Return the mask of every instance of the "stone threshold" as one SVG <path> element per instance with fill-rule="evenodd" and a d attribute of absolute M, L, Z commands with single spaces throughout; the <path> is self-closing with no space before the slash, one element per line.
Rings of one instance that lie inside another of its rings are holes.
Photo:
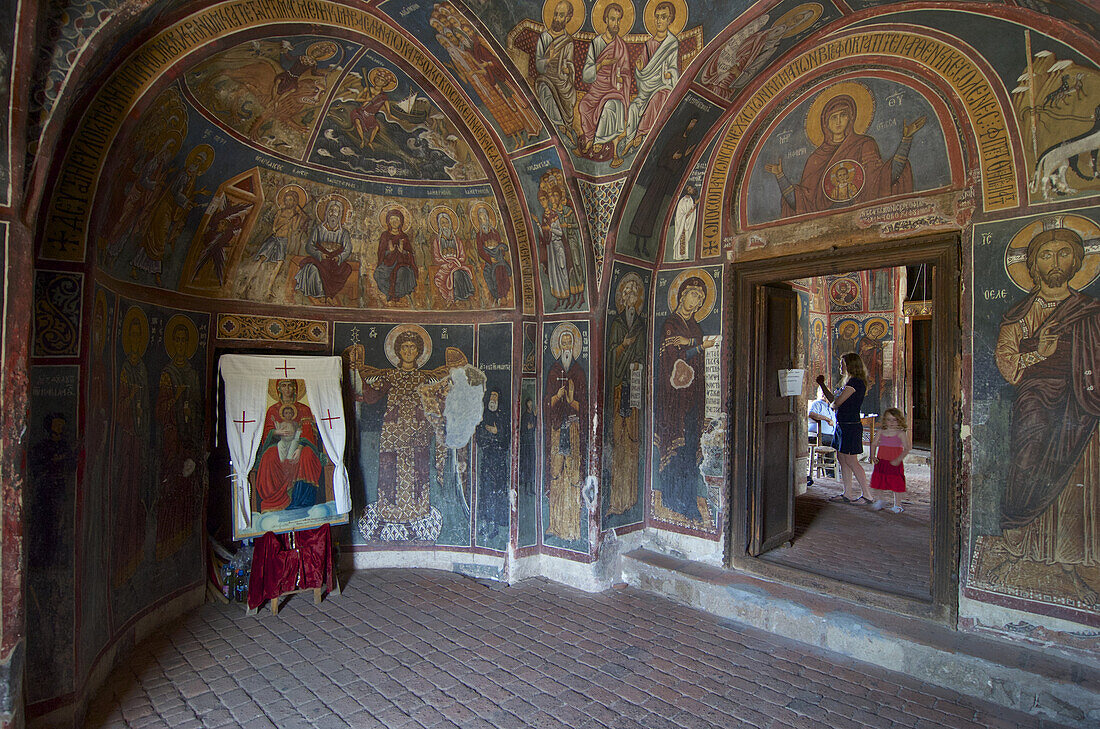
<path fill-rule="evenodd" d="M 955 631 L 941 624 L 864 605 L 714 565 L 677 558 L 640 548 L 621 555 L 622 580 L 633 587 L 655 593 L 711 614 L 906 675 L 948 689 L 1072 727 L 1100 727 L 1100 670 L 1062 655 L 1053 655 L 993 638 Z"/>

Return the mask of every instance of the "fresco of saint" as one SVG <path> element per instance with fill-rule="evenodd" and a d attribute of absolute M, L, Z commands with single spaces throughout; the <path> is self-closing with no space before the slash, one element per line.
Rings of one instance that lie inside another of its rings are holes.
<path fill-rule="evenodd" d="M 549 517 L 545 528 L 547 533 L 567 541 L 581 538 L 581 492 L 586 474 L 588 405 L 587 380 L 585 369 L 578 360 L 581 354 L 581 337 L 576 325 L 564 323 L 556 327 L 550 338 L 550 346 L 554 359 L 547 376 L 543 410 L 546 420 L 547 476 L 546 487 L 549 509 Z"/>
<path fill-rule="evenodd" d="M 620 34 L 625 28 L 628 32 L 634 21 L 634 7 L 628 0 L 607 3 L 602 9 L 598 23 L 595 14 L 592 21 L 598 34 L 589 46 L 581 78 L 589 87 L 579 103 L 579 116 L 582 133 L 577 152 L 582 155 L 601 155 L 605 144 L 611 143 L 613 152 L 614 142 L 624 133 L 631 88 L 631 72 L 629 49 Z"/>
<path fill-rule="evenodd" d="M 668 97 L 679 81 L 679 41 L 675 33 L 684 27 L 687 20 L 685 11 L 678 18 L 675 4 L 667 0 L 662 0 L 646 8 L 646 26 L 651 29 L 651 34 L 642 47 L 642 51 L 636 60 L 634 73 L 637 93 L 629 105 L 625 127 L 622 136 L 622 150 L 618 152 L 612 166 L 631 150 L 639 145 L 650 132 Z"/>
<path fill-rule="evenodd" d="M 147 370 L 143 359 L 149 343 L 149 327 L 147 315 L 138 307 L 130 307 L 123 318 L 120 337 L 126 357 L 121 366 L 115 411 L 116 434 L 115 449 L 120 456 L 116 461 L 114 480 L 118 487 L 111 506 L 113 530 L 112 546 L 113 583 L 116 587 L 128 582 L 142 560 L 146 532 L 147 466 L 141 461 L 140 454 L 147 452 L 150 422 L 149 389 Z"/>
<path fill-rule="evenodd" d="M 168 321 L 164 331 L 164 347 L 171 361 L 161 370 L 156 403 L 156 416 L 161 431 L 160 454 L 160 481 L 156 503 L 157 523 L 156 554 L 158 559 L 163 559 L 175 553 L 192 535 L 202 507 L 203 489 L 203 392 L 198 373 L 190 362 L 199 346 L 198 331 L 193 321 L 185 315 L 177 314 Z"/>
<path fill-rule="evenodd" d="M 662 325 L 657 358 L 658 379 L 655 392 L 654 435 L 658 457 L 661 503 L 664 508 L 692 522 L 700 522 L 704 519 L 698 501 L 700 447 L 705 419 L 704 409 L 705 379 L 705 351 L 716 344 L 718 336 L 704 336 L 699 322 L 709 314 L 716 296 L 714 282 L 703 269 L 694 269 L 681 274 L 672 283 L 669 293 L 670 313 Z"/>
<path fill-rule="evenodd" d="M 1100 593 L 1083 578 L 1100 566 L 1100 438 L 1097 427 L 1100 416 L 1100 301 L 1078 289 L 1097 277 L 1094 248 L 1100 232 L 1090 220 L 1076 219 L 1088 225 L 1067 226 L 1062 215 L 1043 220 L 1043 228 L 1022 245 L 1010 245 L 1007 258 L 1010 276 L 1030 293 L 1004 313 L 995 351 L 996 364 L 1003 378 L 1016 388 L 1012 405 L 1008 452 L 1011 456 L 1000 507 L 999 562 L 991 565 L 984 576 L 995 583 L 1003 581 L 1009 569 L 1020 561 L 1059 566 L 1073 594 L 1083 605 L 1092 606 L 1100 602 Z M 1090 229 L 1095 238 L 1086 241 L 1076 228 Z"/>
<path fill-rule="evenodd" d="M 295 277 L 295 288 L 308 298 L 329 304 L 335 304 L 353 272 L 348 260 L 352 253 L 351 236 L 347 223 L 352 212 L 350 203 L 346 197 L 333 193 L 319 200 L 317 207 L 319 219 L 313 228 L 305 247 L 308 256 L 303 260 Z"/>
<path fill-rule="evenodd" d="M 379 236 L 376 267 L 373 275 L 375 281 L 387 304 L 397 303 L 414 293 L 417 286 L 418 269 L 410 239 L 405 230 L 406 218 L 405 211 L 397 206 L 389 206 L 382 211 L 384 229 Z"/>
<path fill-rule="evenodd" d="M 577 102 L 576 71 L 574 60 L 574 34 L 583 25 L 585 18 L 584 4 L 578 0 L 546 0 L 543 11 L 544 29 L 539 37 L 535 55 L 535 75 L 532 85 L 543 109 L 564 139 L 575 145 L 580 135 L 579 127 L 575 123 L 575 111 Z"/>
<path fill-rule="evenodd" d="M 645 301 L 645 290 L 641 277 L 636 273 L 631 272 L 622 277 L 616 289 L 615 298 L 616 313 L 609 326 L 607 353 L 611 394 L 610 410 L 607 417 L 611 424 L 611 449 L 612 459 L 609 503 L 606 514 L 621 514 L 631 509 L 637 503 L 640 478 L 639 452 L 642 433 L 642 418 L 639 407 L 634 403 L 637 383 L 632 383 L 632 378 L 642 382 L 648 339 L 646 335 L 648 323 L 643 313 Z"/>
<path fill-rule="evenodd" d="M 468 363 L 466 356 L 457 348 L 448 348 L 446 364 L 431 370 L 421 369 L 431 355 L 432 339 L 422 327 L 410 323 L 393 328 L 386 337 L 385 352 L 393 368 L 380 368 L 365 364 L 362 344 L 353 345 L 347 352 L 349 366 L 359 377 L 363 385 L 359 401 L 369 404 L 386 402 L 381 426 L 378 462 L 377 500 L 369 504 L 359 526 L 367 540 L 432 542 L 438 537 L 442 526 L 442 517 L 438 508 L 431 503 L 431 467 L 434 459 L 433 444 L 442 449 L 446 444 L 436 442 L 436 431 L 422 398 L 421 387 L 448 379 L 453 368 L 465 368 Z M 479 394 L 476 413 L 480 417 L 482 410 Z"/>

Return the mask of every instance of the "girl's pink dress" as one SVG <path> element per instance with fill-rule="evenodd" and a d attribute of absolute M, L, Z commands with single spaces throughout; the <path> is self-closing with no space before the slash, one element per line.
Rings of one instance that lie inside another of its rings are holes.
<path fill-rule="evenodd" d="M 884 436 L 880 437 L 875 463 L 871 478 L 870 485 L 871 489 L 884 490 L 895 492 L 906 492 L 906 486 L 903 463 L 895 466 L 889 462 L 901 455 L 904 449 L 904 443 L 900 436 Z"/>

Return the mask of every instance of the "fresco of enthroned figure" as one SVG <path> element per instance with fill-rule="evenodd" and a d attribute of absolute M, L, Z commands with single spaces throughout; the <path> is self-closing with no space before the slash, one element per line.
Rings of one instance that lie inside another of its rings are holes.
<path fill-rule="evenodd" d="M 575 157 L 607 165 L 608 170 L 620 167 L 638 149 L 659 118 L 670 95 L 680 80 L 680 72 L 691 63 L 699 46 L 701 27 L 685 30 L 689 10 L 684 0 L 649 0 L 641 11 L 646 33 L 632 34 L 638 11 L 630 0 L 598 0 L 588 12 L 582 0 L 545 0 L 541 21 L 524 20 L 508 34 L 508 51 L 519 59 L 519 66 L 557 132 Z M 593 31 L 581 31 L 587 19 Z"/>

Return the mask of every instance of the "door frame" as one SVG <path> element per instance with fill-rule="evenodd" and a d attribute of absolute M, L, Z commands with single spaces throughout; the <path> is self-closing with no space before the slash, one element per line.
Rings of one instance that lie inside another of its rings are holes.
<path fill-rule="evenodd" d="M 932 320 L 935 351 L 932 366 L 932 401 L 937 405 L 932 415 L 931 550 L 930 599 L 922 600 L 855 585 L 748 555 L 752 513 L 750 479 L 759 457 L 754 448 L 760 411 L 753 387 L 757 380 L 757 356 L 732 357 L 729 365 L 730 477 L 727 486 L 728 519 L 725 562 L 726 566 L 839 597 L 945 623 L 954 629 L 958 613 L 958 567 L 960 556 L 957 491 L 953 479 L 962 475 L 961 413 L 962 409 L 961 293 L 961 237 L 954 233 L 854 246 L 738 263 L 730 266 L 727 318 L 728 340 L 739 344 L 730 350 L 752 353 L 759 347 L 760 335 L 756 305 L 758 288 L 769 284 L 835 273 L 927 263 L 935 267 Z"/>

